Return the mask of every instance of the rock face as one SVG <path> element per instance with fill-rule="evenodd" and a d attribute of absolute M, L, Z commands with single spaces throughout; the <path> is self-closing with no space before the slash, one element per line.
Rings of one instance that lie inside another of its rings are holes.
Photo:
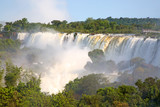
<path fill-rule="evenodd" d="M 95 49 L 95 50 L 89 52 L 88 55 L 94 64 L 95 63 L 100 63 L 105 61 L 104 51 L 103 53 L 103 51 L 99 49 Z"/>
<path fill-rule="evenodd" d="M 88 71 L 102 73 L 110 73 L 116 70 L 117 67 L 116 66 L 115 62 L 111 60 L 107 61 L 106 60 L 104 54 L 104 52 L 103 51 L 99 49 L 95 49 L 95 50 L 89 52 L 88 55 L 90 58 L 92 62 L 90 62 L 88 61 L 84 68 Z"/>
<path fill-rule="evenodd" d="M 156 77 L 160 78 L 160 68 L 151 64 L 147 64 L 143 58 L 137 57 L 130 60 L 124 61 L 122 61 L 117 64 L 114 61 L 110 60 L 106 60 L 104 55 L 103 51 L 99 49 L 95 49 L 95 50 L 89 52 L 88 55 L 90 57 L 91 61 L 92 62 L 88 61 L 84 68 L 88 71 L 95 73 L 102 73 L 108 75 L 110 75 L 116 72 L 118 73 L 118 76 L 117 81 L 118 81 L 127 85 L 134 85 L 135 82 L 139 79 L 144 80 L 149 77 Z"/>

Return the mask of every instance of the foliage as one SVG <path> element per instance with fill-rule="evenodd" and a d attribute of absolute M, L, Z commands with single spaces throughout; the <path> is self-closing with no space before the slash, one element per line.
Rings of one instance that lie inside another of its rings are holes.
<path fill-rule="evenodd" d="M 76 101 L 73 96 L 73 94 L 70 90 L 69 92 L 64 92 L 56 94 L 57 95 L 52 94 L 51 101 L 53 106 L 56 107 L 63 107 L 61 106 L 66 107 L 75 107 L 77 102 Z"/>
<path fill-rule="evenodd" d="M 20 42 L 18 40 L 6 39 L 0 39 L 0 51 L 4 51 L 13 52 L 20 48 Z"/>
<path fill-rule="evenodd" d="M 103 103 L 101 102 L 103 97 L 98 95 L 87 95 L 83 94 L 79 102 L 78 103 L 78 107 L 91 107 L 89 106 L 94 107 L 99 107 L 103 106 Z"/>
<path fill-rule="evenodd" d="M 160 101 L 159 103 L 160 100 L 160 96 L 159 98 L 160 94 L 160 91 L 159 93 L 160 88 L 159 84 L 160 86 L 160 80 L 159 80 L 155 78 L 150 78 L 152 77 L 145 79 L 145 81 L 143 82 L 140 80 L 139 80 L 135 83 L 139 90 L 142 96 L 141 97 L 145 100 L 148 105 L 149 106 L 153 106 L 160 105 Z"/>
<path fill-rule="evenodd" d="M 137 90 L 136 88 L 132 86 L 127 86 L 124 85 L 120 86 L 118 88 L 108 87 L 103 89 L 99 89 L 97 92 L 97 94 L 103 96 L 103 100 L 101 100 L 105 103 L 106 102 L 110 103 L 110 105 L 115 105 L 116 102 L 122 102 L 120 103 L 124 102 L 123 103 L 127 102 L 126 105 L 135 106 L 141 104 L 143 104 L 143 101 L 139 95 Z"/>
<path fill-rule="evenodd" d="M 1 98 L 0 102 L 0 106 L 2 107 L 6 106 L 4 107 L 15 107 L 19 106 L 19 105 L 21 101 L 22 95 L 21 97 L 20 93 L 19 93 L 14 89 L 16 88 L 11 87 L 9 88 L 0 88 L 0 98 Z"/>
<path fill-rule="evenodd" d="M 87 76 L 86 76 L 79 79 L 78 78 L 73 81 L 71 81 L 65 86 L 65 90 L 63 92 L 56 94 L 49 95 L 48 93 L 44 93 L 39 90 L 41 90 L 40 85 L 40 77 L 38 78 L 34 77 L 30 78 L 30 80 L 25 83 L 24 83 L 20 81 L 17 85 L 13 84 L 5 85 L 8 87 L 0 87 L 0 106 L 15 107 L 31 107 L 29 106 L 36 107 L 69 107 L 76 107 L 74 106 L 83 107 L 113 107 L 111 106 L 120 107 L 127 107 L 132 106 L 130 107 L 139 106 L 143 107 L 156 106 L 160 106 L 160 90 L 160 80 L 156 78 L 152 78 L 152 77 L 145 79 L 143 83 L 140 79 L 134 84 L 138 87 L 132 86 L 122 85 L 116 88 L 112 87 L 107 87 L 106 83 L 108 84 L 107 80 L 103 76 L 102 74 L 92 74 Z M 7 64 L 6 70 L 9 70 L 5 72 L 12 73 L 10 72 L 17 73 L 21 72 L 20 69 L 13 65 L 9 64 Z M 17 74 L 13 76 L 13 78 L 17 77 L 18 79 Z M 10 74 L 6 73 L 5 78 Z M 75 96 L 79 94 L 78 98 Z M 3 68 L 1 68 L 1 71 L 3 71 Z"/>
<path fill-rule="evenodd" d="M 106 86 L 108 82 L 107 78 L 105 77 L 101 74 L 90 74 L 90 75 L 82 77 L 83 78 L 78 79 L 78 78 L 73 81 L 70 81 L 68 84 L 67 83 L 65 87 L 65 91 L 69 92 L 71 89 L 74 93 L 75 98 L 79 98 L 82 94 L 92 95 L 96 93 L 97 89 L 102 88 Z"/>
<path fill-rule="evenodd" d="M 23 96 L 21 100 L 21 104 L 19 105 L 23 106 L 27 106 L 25 107 L 32 106 L 36 107 L 43 106 L 50 106 L 50 96 L 46 95 L 48 94 L 42 93 L 40 92 L 41 88 L 40 87 L 40 79 L 36 79 L 35 77 L 32 77 L 31 80 L 26 83 L 26 84 L 21 82 L 19 83 L 16 89 L 19 93 Z"/>
<path fill-rule="evenodd" d="M 6 72 L 5 79 L 5 83 L 7 87 L 12 87 L 17 86 L 19 78 L 20 78 L 20 74 L 22 70 L 22 69 L 23 68 L 19 67 L 12 65 L 14 64 L 6 63 Z"/>
<path fill-rule="evenodd" d="M 1 64 L 1 61 L 0 63 L 0 87 L 4 86 L 3 85 L 3 80 L 4 70 Z"/>
<path fill-rule="evenodd" d="M 65 19 L 64 21 L 56 20 L 52 20 L 51 23 L 46 24 L 40 23 L 29 23 L 26 17 L 20 20 L 18 20 L 14 22 L 6 22 L 6 24 L 4 27 L 3 32 L 34 32 L 41 31 L 43 32 L 48 30 L 49 29 L 54 29 L 60 32 L 64 32 L 69 33 L 73 32 L 90 33 L 133 33 L 137 34 L 141 33 L 143 29 L 158 30 L 160 29 L 160 19 L 156 18 L 116 18 L 109 17 L 105 19 L 98 19 L 88 18 L 84 21 L 70 22 L 69 24 Z"/>
<path fill-rule="evenodd" d="M 21 43 L 19 42 L 21 41 L 9 39 L 0 39 L 0 58 L 3 62 L 8 61 L 11 57 L 12 56 L 16 55 L 20 48 Z"/>
<path fill-rule="evenodd" d="M 0 33 L 2 30 L 3 25 L 1 23 L 0 25 Z"/>

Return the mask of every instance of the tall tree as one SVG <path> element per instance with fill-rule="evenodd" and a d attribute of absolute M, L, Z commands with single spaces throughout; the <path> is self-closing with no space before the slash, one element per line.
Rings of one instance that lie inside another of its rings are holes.
<path fill-rule="evenodd" d="M 0 33 L 2 30 L 3 25 L 1 23 L 0 25 Z"/>
<path fill-rule="evenodd" d="M 14 65 L 10 63 L 6 63 L 6 70 L 5 83 L 7 87 L 13 87 L 18 85 L 18 82 L 20 78 L 20 74 L 22 70 L 22 68 L 20 67 L 14 66 Z"/>

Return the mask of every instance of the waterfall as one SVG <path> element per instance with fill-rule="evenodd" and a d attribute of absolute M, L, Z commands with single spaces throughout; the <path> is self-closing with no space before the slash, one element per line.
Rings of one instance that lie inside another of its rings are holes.
<path fill-rule="evenodd" d="M 93 35 L 87 34 L 82 34 L 78 33 L 76 36 L 74 33 L 69 34 L 65 33 L 53 33 L 45 32 L 47 33 L 42 33 L 38 32 L 40 33 L 34 33 L 29 35 L 28 33 L 24 34 L 25 33 L 19 33 L 17 39 L 24 40 L 24 45 L 28 47 L 37 47 L 41 46 L 41 48 L 44 48 L 49 45 L 56 46 L 54 45 L 62 46 L 63 44 L 67 45 L 71 45 L 75 46 L 76 45 L 82 47 L 86 47 L 90 49 L 90 50 L 97 49 L 97 48 L 102 49 L 105 53 L 106 59 L 109 60 L 113 60 L 116 62 L 124 61 L 125 60 L 129 60 L 136 57 L 140 57 L 144 59 L 147 63 L 152 64 L 156 66 L 160 66 L 160 43 L 158 39 L 148 38 L 141 37 L 137 37 L 132 35 L 122 34 L 110 34 L 106 35 L 102 34 L 97 34 Z"/>
<path fill-rule="evenodd" d="M 41 73 L 41 88 L 43 92 L 56 93 L 63 90 L 65 85 L 70 81 L 74 80 L 75 78 L 83 76 L 94 72 L 88 72 L 84 70 L 84 66 L 86 65 L 87 61 L 90 61 L 88 54 L 89 51 L 97 48 L 102 49 L 105 53 L 106 60 L 112 60 L 117 63 L 121 61 L 129 60 L 136 57 L 140 57 L 144 59 L 147 63 L 155 65 L 160 67 L 160 43 L 158 39 L 139 37 L 133 35 L 119 34 L 107 34 L 109 35 L 99 34 L 92 35 L 88 34 L 83 34 L 77 33 L 79 34 L 70 33 L 72 34 L 62 33 L 39 32 L 37 33 L 18 33 L 17 39 L 21 40 L 23 47 L 27 47 L 32 50 L 25 51 L 23 55 L 18 57 L 19 61 L 15 61 L 19 63 L 19 66 L 25 65 L 29 68 L 32 67 L 36 70 Z M 111 81 L 115 81 L 118 76 L 118 71 L 112 72 L 114 73 L 109 73 L 105 71 L 106 75 Z M 33 59 L 25 57 L 29 55 L 30 56 L 34 56 Z M 28 60 L 32 60 L 32 62 L 27 62 Z M 99 73 L 98 71 L 95 73 Z"/>
<path fill-rule="evenodd" d="M 88 49 L 81 48 L 73 42 L 76 38 L 73 34 L 59 33 L 55 33 L 45 32 L 47 33 L 37 32 L 39 33 L 34 33 L 30 34 L 26 33 L 26 35 L 23 33 L 19 33 L 17 37 L 17 39 L 21 40 L 22 42 L 23 47 L 27 47 L 30 49 L 24 49 L 24 53 L 23 50 L 21 56 L 19 54 L 16 59 L 15 57 L 14 63 L 18 65 L 18 66 L 22 66 L 23 64 L 23 68 L 29 68 L 33 70 L 36 74 L 41 74 L 41 91 L 44 92 L 49 92 L 50 94 L 55 93 L 57 93 L 63 90 L 65 85 L 70 81 L 71 81 L 78 77 L 83 76 L 84 71 L 84 67 L 86 63 L 86 62 L 90 60 L 88 56 Z M 79 43 L 80 41 L 82 39 L 79 39 Z"/>

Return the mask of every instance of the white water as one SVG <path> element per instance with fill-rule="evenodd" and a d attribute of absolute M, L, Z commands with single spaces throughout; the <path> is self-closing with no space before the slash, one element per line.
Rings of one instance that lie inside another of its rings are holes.
<path fill-rule="evenodd" d="M 89 50 L 83 47 L 87 47 L 92 50 L 98 48 L 102 49 L 105 53 L 106 59 L 109 60 L 113 60 L 117 62 L 124 60 L 129 60 L 133 58 L 138 57 L 144 58 L 146 62 L 157 66 L 160 66 L 160 43 L 158 39 L 154 39 L 150 38 L 145 39 L 141 37 L 136 37 L 129 35 L 123 35 L 125 34 L 118 35 L 114 34 L 110 35 L 97 34 L 95 35 L 83 34 L 79 34 L 75 37 L 73 33 L 68 35 L 65 32 L 64 34 L 58 33 L 50 33 L 48 32 L 44 33 L 38 32 L 40 33 L 27 34 L 29 33 L 19 33 L 17 39 L 23 40 L 24 44 L 25 47 L 29 47 L 36 48 L 43 50 L 45 50 L 43 52 L 38 54 L 42 57 L 39 59 L 43 62 L 42 66 L 46 69 L 45 70 L 42 74 L 42 83 L 41 85 L 42 91 L 52 93 L 57 93 L 58 91 L 62 91 L 66 83 L 70 82 L 69 81 L 74 79 L 83 73 L 84 69 L 83 68 L 87 61 L 89 61 L 88 52 Z"/>
<path fill-rule="evenodd" d="M 36 53 L 36 56 L 38 56 L 38 59 L 35 60 L 38 62 L 34 62 L 31 66 L 31 64 L 29 64 L 30 66 L 28 67 L 35 66 L 40 66 L 41 69 L 36 70 L 39 71 L 41 74 L 41 86 L 42 92 L 57 93 L 63 90 L 65 85 L 70 81 L 82 75 L 83 75 L 84 70 L 84 66 L 86 63 L 86 62 L 90 60 L 88 56 L 88 51 L 90 50 L 85 49 L 81 49 L 81 48 L 72 44 L 72 39 L 69 39 L 70 43 L 68 43 L 64 44 L 63 39 L 64 38 L 66 34 L 52 33 L 44 33 L 38 32 L 40 33 L 34 33 L 30 35 L 26 34 L 26 36 L 25 37 L 23 32 L 18 35 L 18 39 L 23 40 L 24 44 L 23 43 L 24 46 L 22 47 L 27 47 L 37 50 L 35 49 L 40 49 L 41 51 L 40 53 Z M 72 34 L 68 36 L 70 37 L 70 38 L 74 36 Z M 26 60 L 28 59 L 24 59 L 22 60 Z M 22 61 L 18 61 L 16 62 L 20 62 Z M 30 53 L 25 53 L 28 54 Z M 22 34 L 22 38 L 21 36 Z M 62 45 L 63 43 L 63 47 Z"/>

